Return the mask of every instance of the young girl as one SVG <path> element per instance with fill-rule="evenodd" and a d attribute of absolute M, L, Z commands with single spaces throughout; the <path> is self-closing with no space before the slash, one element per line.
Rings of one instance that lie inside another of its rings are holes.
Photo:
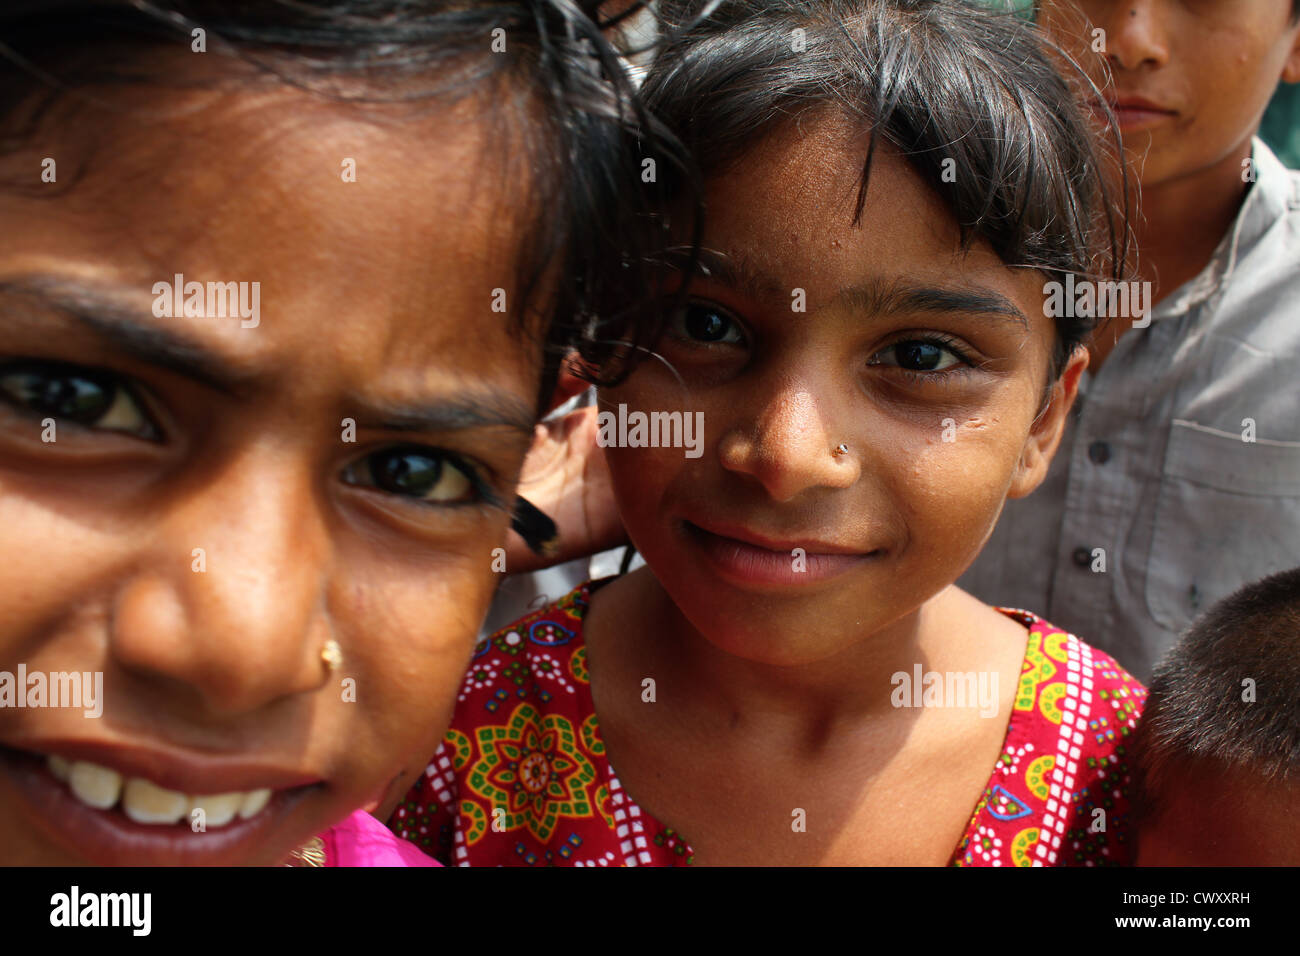
<path fill-rule="evenodd" d="M 1106 656 L 1026 611 L 991 609 L 952 586 L 988 536 L 1006 499 L 1029 494 L 1044 476 L 1086 363 L 1087 318 L 1046 314 L 1045 284 L 1073 272 L 1081 282 L 1123 262 L 1099 149 L 1073 93 L 1031 26 L 954 0 L 757 0 L 729 3 L 666 50 L 643 89 L 654 110 L 693 147 L 706 177 L 705 249 L 689 307 L 671 312 L 653 357 L 602 395 L 608 459 L 623 521 L 647 568 L 585 587 L 499 633 L 477 650 L 444 742 L 389 824 L 445 861 L 462 864 L 889 864 L 1050 865 L 1130 862 L 1124 742 L 1137 717 L 1144 690 Z M 672 415 L 704 425 L 699 453 L 675 438 Z"/>
<path fill-rule="evenodd" d="M 618 213 L 590 242 L 617 255 L 633 237 L 619 211 L 645 194 L 611 195 L 623 175 L 613 146 L 629 103 L 589 4 L 527 0 L 476 10 L 461 3 L 20 3 L 0 14 L 0 178 L 0 646 L 0 862 L 7 864 L 231 864 L 404 862 L 421 856 L 363 813 L 438 740 L 494 586 L 493 549 L 504 542 L 517 477 L 568 330 L 551 316 L 582 313 L 594 283 L 573 280 L 602 262 L 571 229 Z"/>

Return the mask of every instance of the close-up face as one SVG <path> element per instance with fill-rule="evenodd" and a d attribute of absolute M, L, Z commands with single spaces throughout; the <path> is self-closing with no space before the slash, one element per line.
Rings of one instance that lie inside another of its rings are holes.
<path fill-rule="evenodd" d="M 1044 25 L 1070 51 L 1082 50 L 1080 61 L 1112 102 L 1124 138 L 1126 155 L 1144 187 L 1150 187 L 1189 176 L 1248 152 L 1250 136 L 1257 127 L 1279 80 L 1300 82 L 1300 25 L 1291 21 L 1291 0 L 1045 0 L 1041 8 Z M 1106 86 L 1102 61 L 1109 66 L 1113 80 Z"/>
<path fill-rule="evenodd" d="M 1222 780 L 1205 785 L 1182 787 L 1170 793 L 1157 818 L 1139 828 L 1137 866 L 1300 866 L 1300 797 L 1293 787 L 1264 787 L 1254 780 L 1233 782 Z"/>
<path fill-rule="evenodd" d="M 671 319 L 656 352 L 621 387 L 601 391 L 601 409 L 620 415 L 682 411 L 703 427 L 700 449 L 611 447 L 607 451 L 620 507 L 631 538 L 681 612 L 715 645 L 742 658 L 785 665 L 822 660 L 912 612 L 962 574 L 985 542 L 1007 497 L 1027 494 L 1039 483 L 1058 434 L 1050 414 L 1034 425 L 1048 388 L 1055 328 L 1044 314 L 1042 273 L 1008 268 L 980 242 L 963 255 L 956 223 L 940 200 L 893 150 L 878 152 L 861 226 L 851 224 L 864 143 L 840 121 L 822 120 L 765 140 L 734 168 L 708 182 L 704 244 L 709 275 L 691 282 L 691 306 Z M 1074 383 L 1086 360 L 1078 352 L 1064 378 Z"/>
<path fill-rule="evenodd" d="M 5 864 L 275 863 L 310 836 L 380 797 L 396 775 L 428 757 L 442 731 L 493 588 L 492 549 L 501 543 L 536 412 L 541 354 L 495 289 L 514 295 L 519 227 L 483 180 L 503 155 L 470 102 L 414 110 L 351 106 L 274 83 L 214 85 L 230 61 L 203 72 L 185 62 L 159 62 L 159 82 L 96 89 L 91 102 L 51 104 L 20 153 L 4 156 L 0 206 L 0 610 L 0 672 L 102 672 L 102 714 L 88 717 L 83 707 L 0 708 L 0 844 Z M 193 315 L 167 291 L 175 283 L 238 283 L 249 315 Z M 57 182 L 42 183 L 43 157 L 56 159 Z"/>

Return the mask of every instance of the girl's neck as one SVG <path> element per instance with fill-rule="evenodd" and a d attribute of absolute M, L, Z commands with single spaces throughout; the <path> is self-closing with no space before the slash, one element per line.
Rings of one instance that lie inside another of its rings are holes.
<path fill-rule="evenodd" d="M 617 595 L 619 621 L 637 621 L 635 636 L 623 624 L 619 650 L 625 685 L 638 675 L 658 675 L 657 686 L 671 689 L 672 699 L 685 704 L 692 714 L 678 713 L 684 724 L 723 726 L 767 740 L 783 738 L 814 749 L 845 724 L 860 724 L 864 718 L 893 714 L 894 674 L 905 673 L 910 680 L 918 663 L 927 671 L 955 668 L 955 650 L 942 635 L 962 635 L 969 626 L 969 596 L 950 587 L 913 612 L 869 637 L 860 637 L 837 655 L 807 664 L 777 665 L 754 662 L 721 650 L 688 621 L 647 568 L 624 579 Z M 813 625 L 846 634 L 854 630 L 854 621 L 822 620 Z M 966 655 L 961 670 L 978 670 L 982 665 Z"/>

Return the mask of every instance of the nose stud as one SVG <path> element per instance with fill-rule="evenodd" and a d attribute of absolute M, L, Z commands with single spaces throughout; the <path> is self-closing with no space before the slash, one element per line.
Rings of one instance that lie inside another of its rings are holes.
<path fill-rule="evenodd" d="M 849 450 L 846 444 L 840 443 L 835 448 L 832 453 L 834 457 L 840 457 L 848 453 Z"/>
<path fill-rule="evenodd" d="M 342 654 L 341 649 L 337 641 L 332 638 L 326 641 L 321 651 L 321 660 L 331 674 L 338 670 L 342 663 Z"/>

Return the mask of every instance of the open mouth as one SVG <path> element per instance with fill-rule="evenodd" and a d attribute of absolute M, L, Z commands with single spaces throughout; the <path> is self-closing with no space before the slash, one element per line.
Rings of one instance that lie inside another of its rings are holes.
<path fill-rule="evenodd" d="M 259 787 L 215 793 L 193 793 L 165 787 L 154 781 L 90 761 L 0 747 L 0 788 L 12 791 L 22 809 L 44 833 L 77 856 L 101 865 L 230 865 L 244 862 L 264 848 L 267 834 L 307 795 L 323 786 L 320 782 L 290 787 Z"/>

